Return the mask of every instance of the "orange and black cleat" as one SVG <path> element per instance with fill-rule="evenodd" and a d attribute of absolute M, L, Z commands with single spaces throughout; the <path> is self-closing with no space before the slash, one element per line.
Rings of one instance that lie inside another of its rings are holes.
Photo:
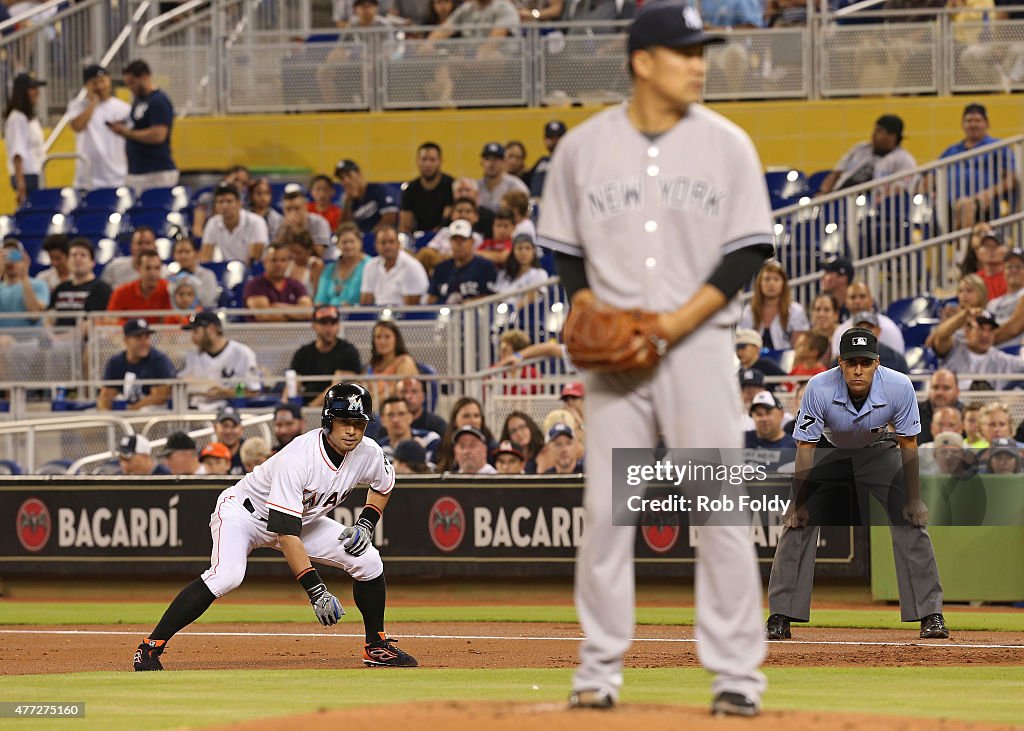
<path fill-rule="evenodd" d="M 401 650 L 396 645 L 397 641 L 387 637 L 384 632 L 379 632 L 380 639 L 374 642 L 365 645 L 362 658 L 365 665 L 369 667 L 418 667 L 418 663 L 415 658 Z"/>
<path fill-rule="evenodd" d="M 163 668 L 159 658 L 165 648 L 166 640 L 151 640 L 147 638 L 143 643 L 139 645 L 134 655 L 133 662 L 135 672 L 144 671 L 162 671 Z"/>

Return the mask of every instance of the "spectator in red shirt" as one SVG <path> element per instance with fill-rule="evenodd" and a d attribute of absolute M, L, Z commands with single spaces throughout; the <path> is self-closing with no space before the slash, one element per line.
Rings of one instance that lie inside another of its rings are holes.
<path fill-rule="evenodd" d="M 341 222 L 342 209 L 333 203 L 336 192 L 333 183 L 327 175 L 317 175 L 310 182 L 310 194 L 313 200 L 308 203 L 307 210 L 312 213 L 319 214 L 327 220 L 332 231 L 336 230 Z"/>
<path fill-rule="evenodd" d="M 107 311 L 130 311 L 171 310 L 172 308 L 167 280 L 161 277 L 162 264 L 159 254 L 155 251 L 144 250 L 138 254 L 136 268 L 140 278 L 115 288 L 108 303 Z M 162 320 L 149 318 L 152 322 L 162 322 Z M 118 321 L 124 323 L 124 318 Z"/>
<path fill-rule="evenodd" d="M 789 375 L 794 376 L 812 376 L 827 370 L 822 361 L 830 350 L 829 339 L 823 334 L 812 331 L 808 331 L 797 336 L 795 348 L 794 363 Z M 793 391 L 796 383 L 791 382 L 786 384 L 786 390 Z"/>
<path fill-rule="evenodd" d="M 526 332 L 520 329 L 510 329 L 500 336 L 498 355 L 499 361 L 521 350 L 530 345 L 530 339 Z M 505 371 L 501 378 L 510 379 L 535 381 L 540 376 L 533 365 L 524 366 L 517 371 Z M 528 394 L 535 395 L 538 391 L 538 385 L 522 383 L 503 387 L 503 394 L 508 395 L 523 395 Z"/>
<path fill-rule="evenodd" d="M 977 253 L 981 265 L 977 273 L 985 282 L 989 300 L 1007 294 L 1007 285 L 1004 268 L 1007 252 L 1007 248 L 1000 234 L 991 231 L 982 236 Z"/>
<path fill-rule="evenodd" d="M 280 313 L 264 313 L 253 315 L 252 319 L 256 321 L 273 321 L 308 320 L 313 301 L 304 285 L 300 282 L 285 275 L 291 260 L 291 254 L 287 245 L 282 242 L 273 242 L 267 248 L 263 257 L 265 273 L 248 281 L 243 292 L 245 306 L 250 309 L 278 309 Z"/>
<path fill-rule="evenodd" d="M 493 238 L 484 241 L 476 248 L 476 253 L 494 263 L 497 269 L 504 267 L 512 248 L 513 233 L 515 226 L 514 214 L 510 209 L 502 208 L 494 214 Z"/>

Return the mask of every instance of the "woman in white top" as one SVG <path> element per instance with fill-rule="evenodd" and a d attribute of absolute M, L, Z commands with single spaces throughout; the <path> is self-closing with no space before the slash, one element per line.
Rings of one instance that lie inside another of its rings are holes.
<path fill-rule="evenodd" d="M 499 293 L 521 288 L 539 285 L 550 277 L 549 273 L 540 266 L 536 248 L 533 238 L 524 234 L 520 234 L 513 239 L 513 246 L 512 253 L 506 261 L 505 267 L 499 272 L 495 286 L 495 291 Z M 519 308 L 535 300 L 536 292 L 508 301 L 513 307 Z"/>
<path fill-rule="evenodd" d="M 5 112 L 4 137 L 7 154 L 8 170 L 19 206 L 25 202 L 30 194 L 39 188 L 44 154 L 44 139 L 42 126 L 36 114 L 36 106 L 39 95 L 39 88 L 46 85 L 45 81 L 35 78 L 29 73 L 20 73 L 14 79 L 11 97 Z"/>
<path fill-rule="evenodd" d="M 773 350 L 786 350 L 791 348 L 796 335 L 811 328 L 805 310 L 800 303 L 793 301 L 786 274 L 781 264 L 775 260 L 769 260 L 762 267 L 755 280 L 751 301 L 744 306 L 738 325 L 739 328 L 755 329 L 762 334 L 764 347 Z"/>

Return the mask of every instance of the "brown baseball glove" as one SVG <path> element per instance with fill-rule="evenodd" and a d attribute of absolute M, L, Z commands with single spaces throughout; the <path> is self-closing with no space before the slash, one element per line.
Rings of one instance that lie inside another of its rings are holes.
<path fill-rule="evenodd" d="M 581 290 L 574 295 L 563 329 L 563 340 L 573 364 L 582 369 L 603 372 L 617 372 L 654 367 L 667 350 L 669 343 L 659 327 L 659 314 L 640 310 L 622 310 L 605 305 L 598 301 L 590 290 Z"/>

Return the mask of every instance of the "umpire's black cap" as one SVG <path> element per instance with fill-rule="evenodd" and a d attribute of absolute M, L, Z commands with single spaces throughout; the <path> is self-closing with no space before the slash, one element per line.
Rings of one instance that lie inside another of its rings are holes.
<path fill-rule="evenodd" d="M 725 42 L 725 38 L 705 34 L 702 21 L 697 10 L 682 0 L 656 0 L 645 4 L 638 12 L 628 32 L 628 53 L 653 46 L 676 48 L 698 45 L 707 45 Z"/>
<path fill-rule="evenodd" d="M 859 328 L 852 328 L 843 333 L 841 339 L 839 353 L 841 359 L 846 360 L 854 358 L 868 358 L 872 360 L 879 359 L 877 338 L 870 330 Z"/>

